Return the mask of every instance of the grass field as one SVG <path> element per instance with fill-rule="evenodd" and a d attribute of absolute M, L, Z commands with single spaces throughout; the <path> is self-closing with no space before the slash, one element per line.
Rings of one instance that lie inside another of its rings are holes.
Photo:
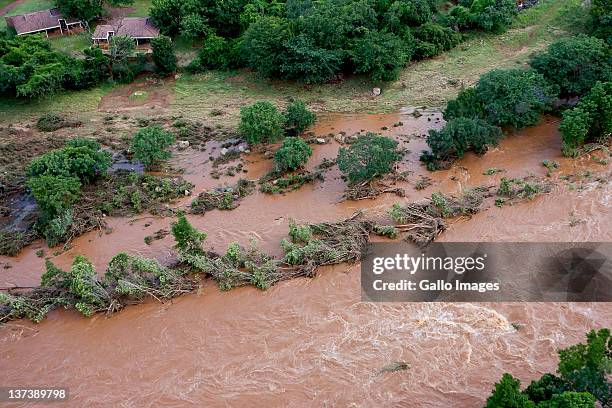
<path fill-rule="evenodd" d="M 388 83 L 375 83 L 362 76 L 349 77 L 340 83 L 309 86 L 293 82 L 266 80 L 249 71 L 225 72 L 213 71 L 197 75 L 181 74 L 177 81 L 166 83 L 175 94 L 170 107 L 171 113 L 232 125 L 237 123 L 240 107 L 258 100 L 266 99 L 282 106 L 291 98 L 302 98 L 316 111 L 357 112 L 387 112 L 410 106 L 442 106 L 457 94 L 462 87 L 471 85 L 484 73 L 492 69 L 524 66 L 533 53 L 542 49 L 559 37 L 567 34 L 568 28 L 573 24 L 569 16 L 579 21 L 580 0 L 542 0 L 538 6 L 522 12 L 511 29 L 502 35 L 475 34 L 457 47 L 445 54 L 432 59 L 411 64 L 402 71 L 398 80 Z M 18 102 L 0 100 L 0 120 L 17 120 L 20 115 L 37 115 L 48 110 L 70 112 L 84 111 L 89 115 L 96 115 L 97 101 L 114 86 L 108 85 L 94 90 L 61 94 L 48 101 Z M 59 40 L 56 46 L 66 52 L 73 52 L 84 44 L 77 37 Z M 197 52 L 191 45 L 177 40 L 177 53 L 181 62 L 185 62 Z M 140 13 L 150 4 L 145 0 L 137 0 L 133 7 Z M 371 95 L 372 87 L 381 87 L 382 93 L 378 98 Z M 223 110 L 224 115 L 211 117 L 212 110 Z M 142 111 L 145 116 L 151 113 Z"/>

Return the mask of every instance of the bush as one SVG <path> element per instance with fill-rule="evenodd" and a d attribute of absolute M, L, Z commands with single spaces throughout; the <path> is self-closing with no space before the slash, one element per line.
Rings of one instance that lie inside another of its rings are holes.
<path fill-rule="evenodd" d="M 385 32 L 374 31 L 370 31 L 362 38 L 355 40 L 351 52 L 351 59 L 354 66 L 355 73 L 363 73 L 367 74 L 375 81 L 390 81 L 396 79 L 400 71 L 410 59 L 412 50 L 409 50 L 400 38 L 394 34 Z"/>
<path fill-rule="evenodd" d="M 65 127 L 65 121 L 64 117 L 58 114 L 54 113 L 46 113 L 41 116 L 37 121 L 36 126 L 38 130 L 45 132 L 52 132 L 60 129 Z"/>
<path fill-rule="evenodd" d="M 139 161 L 148 168 L 158 165 L 160 161 L 169 159 L 171 155 L 167 148 L 171 146 L 175 140 L 173 134 L 164 130 L 159 126 L 149 126 L 138 131 L 133 138 L 129 149 L 134 153 L 134 158 Z"/>
<path fill-rule="evenodd" d="M 415 58 L 420 59 L 429 58 L 451 49 L 458 45 L 461 39 L 460 35 L 451 29 L 432 22 L 427 22 L 414 31 L 414 35 L 417 40 L 416 47 L 414 52 Z"/>
<path fill-rule="evenodd" d="M 592 88 L 597 81 L 612 81 L 612 52 L 609 46 L 602 40 L 584 35 L 578 35 L 561 39 L 550 45 L 547 50 L 537 54 L 530 60 L 530 65 L 552 83 L 559 85 L 562 95 L 584 95 Z"/>
<path fill-rule="evenodd" d="M 261 101 L 242 108 L 240 114 L 241 118 L 239 126 L 239 130 L 246 138 L 249 143 L 254 144 L 266 142 L 272 142 L 280 139 L 283 135 L 284 117 L 273 104 L 267 101 Z"/>
<path fill-rule="evenodd" d="M 439 160 L 443 160 L 451 158 L 459 158 L 463 156 L 465 152 L 472 150 L 479 154 L 484 153 L 489 145 L 496 146 L 503 135 L 502 131 L 499 127 L 490 125 L 486 121 L 479 119 L 462 118 L 454 119 L 446 123 L 443 129 L 439 131 L 430 129 L 427 143 L 431 149 L 435 159 Z"/>
<path fill-rule="evenodd" d="M 281 72 L 281 68 L 285 62 L 285 44 L 290 37 L 290 33 L 288 24 L 286 20 L 278 17 L 263 17 L 251 24 L 243 35 L 243 39 L 242 46 L 247 65 L 256 70 L 265 76 L 278 76 Z"/>
<path fill-rule="evenodd" d="M 308 159 L 312 154 L 312 150 L 305 141 L 296 137 L 286 137 L 284 140 L 281 148 L 276 151 L 274 156 L 275 170 L 282 173 L 299 169 L 308 161 Z"/>
<path fill-rule="evenodd" d="M 368 133 L 367 135 L 359 137 L 349 148 L 340 148 L 337 160 L 339 168 L 347 177 L 350 184 L 353 184 L 371 180 L 376 177 L 386 174 L 392 171 L 394 163 L 401 159 L 401 155 L 396 149 L 398 142 L 392 139 L 372 133 Z"/>
<path fill-rule="evenodd" d="M 595 85 L 588 94 L 577 104 L 575 108 L 563 112 L 563 120 L 559 127 L 563 140 L 563 153 L 567 156 L 571 156 L 575 154 L 578 148 L 587 142 L 598 141 L 605 143 L 605 139 L 609 138 L 612 132 L 612 82 L 600 83 Z"/>
<path fill-rule="evenodd" d="M 473 22 L 473 17 L 469 9 L 461 5 L 457 5 L 450 8 L 448 14 L 448 24 L 451 26 L 456 28 L 457 30 L 467 28 L 471 26 Z"/>
<path fill-rule="evenodd" d="M 505 372 L 500 382 L 495 384 L 495 388 L 491 396 L 487 400 L 485 408 L 503 408 L 507 407 L 518 408 L 535 408 L 535 404 L 531 401 L 529 401 L 528 397 L 522 394 L 520 390 L 520 381 L 509 374 Z"/>
<path fill-rule="evenodd" d="M 491 124 L 498 126 L 512 126 L 518 129 L 538 123 L 541 114 L 550 108 L 558 93 L 558 88 L 550 83 L 540 74 L 532 70 L 511 69 L 507 70 L 494 70 L 482 75 L 473 90 L 463 90 L 455 101 L 449 102 L 448 107 L 444 114 L 446 120 L 463 116 L 483 118 Z"/>
<path fill-rule="evenodd" d="M 27 184 L 31 191 L 44 218 L 48 220 L 54 218 L 68 210 L 76 202 L 80 195 L 81 183 L 77 177 L 71 177 L 48 175 L 39 175 L 41 176 L 32 177 L 28 180 Z"/>
<path fill-rule="evenodd" d="M 190 64 L 189 69 L 194 72 L 200 71 L 206 69 L 223 69 L 229 66 L 231 48 L 228 41 L 225 39 L 214 34 L 207 36 L 199 53 L 197 58 Z"/>
<path fill-rule="evenodd" d="M 67 147 L 50 151 L 39 157 L 34 159 L 27 168 L 27 174 L 30 178 L 44 175 L 64 177 L 75 177 L 84 183 L 89 182 L 100 175 L 105 173 L 108 168 L 111 164 L 111 157 L 110 153 L 104 151 L 96 150 L 81 145 L 76 147 L 67 146 Z"/>
<path fill-rule="evenodd" d="M 591 19 L 590 24 L 590 30 L 593 35 L 606 41 L 608 45 L 612 46 L 612 4 L 607 0 L 591 0 L 590 15 Z"/>
<path fill-rule="evenodd" d="M 517 10 L 515 0 L 475 0 L 471 3 L 470 12 L 472 16 L 472 20 L 477 26 L 486 31 L 495 32 L 503 32 L 509 27 Z"/>
<path fill-rule="evenodd" d="M 201 242 L 207 238 L 207 234 L 199 231 L 190 224 L 184 215 L 179 215 L 178 220 L 172 224 L 172 234 L 177 243 L 176 243 L 175 247 L 179 252 L 191 255 L 200 255 L 204 254 L 204 250 L 202 248 Z"/>
<path fill-rule="evenodd" d="M 288 134 L 293 135 L 299 135 L 316 121 L 316 115 L 309 110 L 308 109 L 303 101 L 299 100 L 295 100 L 287 106 L 284 114 L 285 118 L 285 129 Z"/>
<path fill-rule="evenodd" d="M 152 52 L 152 58 L 160 74 L 165 75 L 175 72 L 177 68 L 177 60 L 173 48 L 172 41 L 168 36 L 161 35 L 151 40 Z"/>
<path fill-rule="evenodd" d="M 330 50 L 317 46 L 312 38 L 304 34 L 300 34 L 290 39 L 285 43 L 284 54 L 281 58 L 282 62 L 279 74 L 282 78 L 301 81 L 308 84 L 315 83 L 321 83 L 332 79 L 340 70 L 342 64 L 344 52 L 337 50 Z"/>

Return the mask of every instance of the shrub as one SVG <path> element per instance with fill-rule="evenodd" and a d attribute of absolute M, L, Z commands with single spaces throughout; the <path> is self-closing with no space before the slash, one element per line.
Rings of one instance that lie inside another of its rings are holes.
<path fill-rule="evenodd" d="M 173 144 L 175 139 L 172 133 L 164 130 L 159 126 L 149 126 L 138 131 L 133 138 L 129 149 L 134 153 L 134 157 L 144 165 L 149 168 L 159 164 L 160 161 L 166 160 L 172 156 L 167 148 Z"/>
<path fill-rule="evenodd" d="M 208 21 L 207 18 L 196 13 L 191 13 L 183 18 L 180 24 L 180 31 L 182 36 L 193 41 L 199 38 L 207 37 L 204 43 L 204 46 L 209 39 L 208 34 L 210 34 L 211 28 L 207 25 Z"/>
<path fill-rule="evenodd" d="M 280 139 L 283 134 L 284 117 L 273 104 L 267 101 L 261 101 L 242 108 L 240 114 L 241 119 L 239 126 L 239 130 L 246 138 L 249 143 L 254 144 L 274 141 Z"/>
<path fill-rule="evenodd" d="M 462 29 L 467 28 L 471 26 L 473 22 L 473 17 L 469 9 L 461 5 L 457 5 L 450 8 L 448 13 L 449 25 L 454 27 L 457 29 Z"/>
<path fill-rule="evenodd" d="M 500 382 L 495 384 L 495 388 L 491 396 L 487 400 L 485 408 L 500 408 L 504 407 L 521 408 L 535 408 L 535 404 L 531 401 L 529 401 L 528 397 L 522 394 L 520 390 L 520 381 L 509 374 L 505 372 Z"/>
<path fill-rule="evenodd" d="M 305 141 L 296 137 L 288 137 L 283 140 L 282 147 L 277 150 L 274 156 L 275 170 L 282 173 L 296 170 L 304 165 L 312 154 L 312 150 Z"/>
<path fill-rule="evenodd" d="M 550 45 L 547 50 L 537 54 L 530 60 L 530 65 L 552 83 L 559 85 L 562 95 L 582 95 L 587 93 L 597 81 L 612 81 L 612 52 L 609 46 L 602 40 L 584 35 L 578 35 L 561 39 Z"/>
<path fill-rule="evenodd" d="M 207 238 L 207 234 L 199 231 L 190 224 L 184 215 L 179 215 L 178 220 L 172 224 L 172 234 L 177 243 L 176 243 L 175 247 L 179 252 L 192 255 L 201 255 L 205 253 L 200 242 Z"/>
<path fill-rule="evenodd" d="M 250 25 L 243 35 L 242 49 L 246 59 L 247 65 L 256 70 L 265 76 L 270 76 L 279 75 L 282 67 L 285 61 L 285 44 L 290 37 L 289 27 L 286 20 L 278 17 L 262 17 Z"/>
<path fill-rule="evenodd" d="M 374 178 L 391 172 L 393 168 L 393 164 L 401 158 L 400 154 L 396 149 L 398 142 L 392 139 L 372 133 L 369 133 L 364 136 L 359 137 L 349 148 L 340 148 L 337 160 L 339 168 L 347 177 L 351 184 L 372 180 Z"/>
<path fill-rule="evenodd" d="M 375 81 L 390 81 L 396 79 L 400 71 L 410 59 L 412 50 L 409 50 L 400 38 L 394 34 L 385 32 L 374 31 L 370 31 L 362 38 L 355 40 L 351 52 L 351 59 L 356 73 L 363 73 L 367 74 Z"/>
<path fill-rule="evenodd" d="M 228 67 L 230 59 L 230 46 L 227 40 L 214 34 L 207 36 L 199 53 L 197 58 L 190 64 L 189 69 L 192 71 L 199 71 L 205 69 L 223 69 Z"/>
<path fill-rule="evenodd" d="M 313 38 L 305 34 L 301 34 L 287 40 L 283 51 L 282 62 L 279 75 L 286 79 L 302 81 L 308 84 L 315 83 L 321 83 L 332 79 L 340 70 L 343 60 L 344 52 L 337 50 L 331 50 L 320 47 L 316 45 Z"/>
<path fill-rule="evenodd" d="M 609 0 L 591 0 L 590 15 L 591 19 L 590 24 L 590 30 L 593 35 L 606 41 L 612 47 L 612 6 Z"/>
<path fill-rule="evenodd" d="M 177 67 L 177 60 L 173 48 L 172 41 L 168 36 L 161 35 L 151 40 L 152 52 L 152 58 L 156 66 L 159 73 L 166 75 L 176 71 Z"/>
<path fill-rule="evenodd" d="M 35 200 L 45 219 L 51 219 L 63 213 L 70 208 L 76 202 L 80 195 L 81 182 L 75 177 L 71 177 L 48 175 L 40 175 L 29 179 L 27 184 L 30 189 Z"/>
<path fill-rule="evenodd" d="M 449 103 L 444 115 L 447 120 L 465 115 L 469 117 L 480 117 L 497 126 L 512 126 L 520 128 L 536 124 L 543 112 L 550 108 L 558 93 L 557 87 L 551 84 L 540 74 L 532 70 L 511 69 L 507 70 L 494 70 L 482 75 L 473 90 L 465 90 L 461 92 L 456 100 Z"/>
<path fill-rule="evenodd" d="M 85 146 L 79 146 L 75 147 L 67 146 L 67 147 L 50 151 L 39 157 L 34 159 L 27 168 L 27 173 L 29 177 L 34 177 L 44 175 L 64 177 L 75 177 L 82 182 L 89 182 L 98 176 L 105 173 L 108 168 L 111 164 L 111 157 L 110 153 L 98 150 L 94 150 Z"/>
<path fill-rule="evenodd" d="M 486 31 L 497 32 L 503 32 L 509 27 L 516 12 L 516 4 L 515 0 L 475 0 L 471 3 L 470 12 L 472 16 L 472 20 L 477 26 Z"/>
<path fill-rule="evenodd" d="M 414 52 L 415 58 L 420 59 L 432 57 L 455 47 L 461 41 L 461 36 L 451 29 L 432 22 L 427 22 L 414 31 L 414 35 L 417 40 L 416 47 Z"/>
<path fill-rule="evenodd" d="M 288 134 L 293 135 L 299 135 L 308 127 L 315 123 L 316 119 L 316 115 L 309 110 L 304 102 L 300 100 L 295 100 L 287 106 L 284 114 L 285 118 L 285 129 Z"/>
<path fill-rule="evenodd" d="M 60 129 L 65 127 L 65 120 L 63 116 L 55 113 L 46 113 L 41 116 L 37 121 L 36 126 L 38 130 L 46 132 L 52 132 Z"/>
<path fill-rule="evenodd" d="M 578 148 L 586 142 L 593 141 L 599 141 L 604 142 L 608 138 L 612 132 L 612 82 L 600 83 L 595 85 L 588 94 L 579 102 L 575 108 L 563 112 L 563 120 L 559 127 L 563 140 L 563 153 L 567 156 L 571 156 L 575 154 Z"/>
<path fill-rule="evenodd" d="M 479 154 L 484 153 L 489 145 L 495 146 L 503 136 L 501 129 L 497 126 L 493 126 L 481 119 L 457 118 L 448 122 L 441 131 L 434 130 L 430 130 L 427 142 L 432 151 L 435 159 L 461 158 L 465 152 L 472 150 Z"/>

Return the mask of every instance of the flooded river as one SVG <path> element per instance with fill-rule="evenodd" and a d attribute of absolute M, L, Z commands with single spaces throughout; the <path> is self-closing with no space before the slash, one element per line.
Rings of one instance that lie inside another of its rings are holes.
<path fill-rule="evenodd" d="M 68 311 L 53 312 L 39 325 L 18 321 L 0 327 L 0 385 L 70 387 L 70 407 L 118 406 L 123 407 L 175 406 L 236 407 L 264 406 L 421 407 L 480 407 L 496 381 L 507 371 L 527 382 L 556 367 L 556 349 L 581 341 L 588 330 L 612 325 L 612 305 L 602 303 L 378 304 L 360 303 L 359 265 L 340 265 L 320 269 L 317 278 L 286 281 L 264 292 L 248 287 L 220 293 L 214 284 L 208 282 L 199 293 L 182 297 L 163 305 L 153 302 L 131 307 L 110 318 L 100 315 L 87 319 Z M 244 199 L 234 211 L 211 211 L 202 216 L 189 216 L 191 223 L 208 233 L 207 244 L 222 252 L 232 240 L 246 245 L 253 236 L 263 250 L 280 256 L 279 240 L 286 235 L 288 222 L 338 220 L 362 208 L 370 215 L 382 215 L 393 202 L 417 200 L 439 190 L 451 193 L 472 186 L 497 184 L 502 176 L 545 175 L 542 160 L 555 160 L 561 164 L 551 177 L 559 183 L 551 193 L 529 202 L 485 210 L 468 220 L 457 220 L 439 239 L 449 241 L 612 241 L 610 183 L 593 180 L 570 186 L 558 177 L 583 172 L 609 172 L 609 166 L 596 163 L 587 156 L 573 161 L 560 157 L 560 138 L 554 118 L 546 119 L 538 126 L 510 136 L 482 158 L 469 154 L 448 170 L 429 174 L 418 161 L 427 129 L 442 127 L 439 113 L 425 111 L 418 119 L 406 111 L 387 115 L 329 115 L 322 117 L 312 131 L 318 136 L 374 131 L 397 138 L 410 152 L 402 159 L 401 170 L 412 171 L 407 182 L 397 183 L 408 192 L 403 199 L 393 195 L 355 202 L 341 202 L 345 185 L 336 166 L 331 168 L 322 181 L 280 197 L 256 193 Z M 170 236 L 146 246 L 144 237 L 170 225 L 171 219 L 143 216 L 129 220 L 112 218 L 107 221 L 114 231 L 109 234 L 89 233 L 74 240 L 72 249 L 52 258 L 59 265 L 68 266 L 76 253 L 86 255 L 102 271 L 107 261 L 119 251 L 171 260 L 173 240 Z M 45 260 L 35 255 L 38 248 L 53 253 L 39 241 L 15 258 L 0 258 L 12 267 L 0 271 L 0 287 L 37 285 Z M 220 148 L 212 141 L 204 152 L 189 149 L 175 154 L 173 164 L 186 169 L 184 177 L 196 185 L 194 194 L 239 177 L 211 179 L 209 155 Z M 255 152 L 246 157 L 244 177 L 254 179 L 266 173 L 273 163 Z M 331 137 L 328 144 L 314 145 L 310 168 L 337 154 L 338 145 Z M 410 370 L 381 374 L 381 367 L 399 361 L 409 362 Z M 418 192 L 413 186 L 420 176 L 431 177 L 432 185 Z M 482 172 L 493 166 L 506 172 L 486 177 Z M 193 198 L 185 198 L 179 205 L 187 206 Z"/>

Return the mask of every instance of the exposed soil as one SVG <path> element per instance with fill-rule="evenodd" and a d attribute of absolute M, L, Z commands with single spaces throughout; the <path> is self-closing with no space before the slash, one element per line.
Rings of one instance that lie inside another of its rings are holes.
<path fill-rule="evenodd" d="M 130 111 L 138 109 L 150 109 L 153 114 L 163 113 L 173 100 L 174 94 L 172 90 L 172 84 L 175 79 L 169 78 L 161 80 L 155 78 L 143 77 L 130 84 L 116 88 L 107 94 L 103 96 L 98 106 L 98 110 L 104 112 L 114 113 Z"/>
<path fill-rule="evenodd" d="M 211 406 L 251 406 L 255 399 L 259 405 L 278 406 L 280 401 L 291 401 L 296 406 L 480 406 L 503 372 L 510 371 L 525 383 L 556 367 L 555 349 L 582 341 L 585 331 L 612 325 L 611 304 L 538 303 L 504 304 L 435 303 L 425 304 L 373 304 L 360 302 L 359 264 L 320 268 L 317 279 L 301 278 L 282 283 L 264 292 L 248 287 L 221 293 L 211 282 L 194 294 L 161 306 L 154 302 L 128 308 L 112 318 L 96 317 L 89 320 L 70 312 L 54 312 L 38 326 L 25 322 L 10 323 L 0 328 L 1 370 L 13 384 L 29 384 L 43 377 L 47 383 L 71 387 L 69 406 L 134 404 L 140 406 L 189 404 Z M 343 201 L 346 185 L 335 165 L 325 173 L 325 179 L 283 195 L 256 192 L 241 199 L 240 206 L 230 211 L 213 210 L 187 216 L 192 224 L 207 233 L 212 250 L 223 251 L 231 241 L 246 245 L 255 236 L 261 250 L 280 256 L 279 242 L 287 233 L 289 219 L 308 223 L 345 219 L 359 209 L 381 217 L 394 202 L 407 203 L 429 196 L 432 192 L 457 193 L 474 186 L 498 184 L 502 177 L 546 176 L 543 159 L 560 163 L 549 178 L 557 184 L 550 193 L 534 200 L 487 210 L 455 220 L 438 239 L 450 241 L 612 241 L 609 164 L 599 164 L 588 155 L 576 160 L 561 157 L 556 119 L 546 117 L 540 125 L 512 135 L 481 158 L 470 153 L 443 172 L 428 173 L 418 159 L 427 129 L 442 126 L 439 112 L 426 111 L 417 119 L 408 110 L 388 115 L 324 115 L 312 130 L 317 137 L 371 131 L 394 137 L 408 150 L 397 170 L 408 173 L 408 179 L 396 183 L 407 192 L 404 198 L 388 193 L 371 200 Z M 65 268 L 76 254 L 86 255 L 100 270 L 119 251 L 171 261 L 174 242 L 171 235 L 145 243 L 145 237 L 170 228 L 171 218 L 142 216 L 130 219 L 107 217 L 112 234 L 88 233 L 72 241 L 73 248 L 51 260 Z M 212 179 L 213 158 L 219 155 L 221 142 L 207 141 L 202 150 L 188 149 L 174 153 L 171 166 L 184 169 L 183 178 L 194 184 L 193 195 L 178 202 L 186 210 L 196 194 L 224 185 L 233 185 L 241 176 L 255 181 L 272 170 L 272 161 L 259 151 L 244 156 L 246 173 Z M 37 243 L 15 258 L 0 257 L 12 268 L 0 271 L 0 287 L 37 285 L 44 260 L 35 253 L 41 247 L 49 257 L 53 251 Z M 330 136 L 327 144 L 313 146 L 313 154 L 305 170 L 312 171 L 325 159 L 334 159 L 340 145 Z M 411 364 L 408 370 L 380 373 L 383 368 L 399 360 Z M 485 176 L 490 167 L 505 170 Z M 511 323 L 521 323 L 518 332 Z"/>

